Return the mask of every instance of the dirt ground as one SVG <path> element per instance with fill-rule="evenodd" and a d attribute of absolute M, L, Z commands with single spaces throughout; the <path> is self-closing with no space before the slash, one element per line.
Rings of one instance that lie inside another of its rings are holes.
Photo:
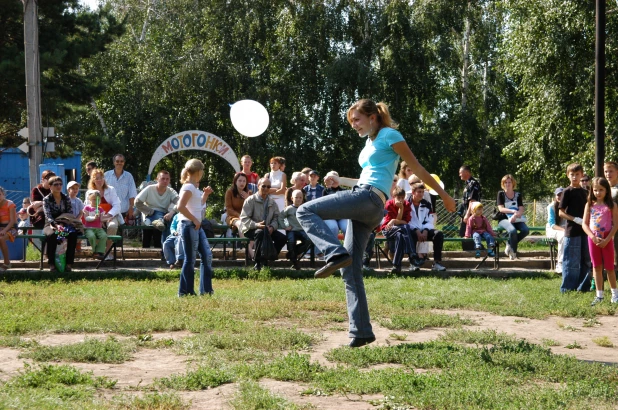
<path fill-rule="evenodd" d="M 526 339 L 533 343 L 541 344 L 545 338 L 559 343 L 550 349 L 555 353 L 572 355 L 581 360 L 618 363 L 618 316 L 596 318 L 598 323 L 588 327 L 582 319 L 551 317 L 545 320 L 523 319 L 519 317 L 499 316 L 481 312 L 460 310 L 441 312 L 473 319 L 477 324 L 463 328 L 474 330 L 492 329 Z M 97 376 L 105 376 L 118 380 L 117 387 L 119 393 L 140 394 L 135 388 L 150 385 L 154 379 L 185 372 L 190 364 L 188 357 L 178 355 L 166 350 L 141 349 L 134 356 L 133 360 L 120 364 L 96 364 L 72 363 L 75 367 L 92 372 Z M 272 392 L 300 405 L 312 405 L 315 409 L 340 410 L 363 410 L 376 408 L 369 402 L 382 399 L 382 395 L 366 396 L 305 396 L 300 394 L 309 387 L 303 384 L 263 379 L 260 384 Z M 228 384 L 210 390 L 180 393 L 184 400 L 191 404 L 191 409 L 203 409 L 220 410 L 229 409 L 228 403 L 233 397 L 238 387 L 236 384 Z M 393 331 L 373 323 L 377 341 L 374 345 L 383 346 L 404 343 L 431 341 L 443 333 L 445 329 L 433 328 L 417 332 Z M 326 366 L 335 366 L 323 356 L 328 350 L 348 343 L 346 331 L 326 331 L 321 334 L 323 339 L 309 351 L 312 360 Z M 17 374 L 22 369 L 25 360 L 18 358 L 19 350 L 1 347 L 0 352 L 0 379 L 5 380 Z M 94 337 L 107 338 L 108 334 L 49 334 L 32 338 L 45 345 L 73 344 Z M 179 339 L 189 336 L 188 332 L 153 333 L 155 339 Z M 597 346 L 592 339 L 607 336 L 615 346 L 610 348 Z M 401 341 L 389 337 L 394 333 L 407 336 Z M 576 342 L 582 349 L 569 349 L 565 347 Z"/>

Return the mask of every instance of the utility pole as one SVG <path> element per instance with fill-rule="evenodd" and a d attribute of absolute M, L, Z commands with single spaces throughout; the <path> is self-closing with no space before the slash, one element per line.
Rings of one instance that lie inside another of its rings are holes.
<path fill-rule="evenodd" d="M 596 147 L 595 152 L 595 176 L 599 177 L 604 175 L 603 167 L 605 152 L 605 123 L 604 119 L 605 111 L 605 45 L 606 9 L 605 0 L 596 0 L 596 36 L 595 59 L 595 140 Z"/>
<path fill-rule="evenodd" d="M 25 56 L 26 88 L 27 98 L 27 119 L 29 154 L 29 173 L 30 187 L 34 187 L 39 183 L 38 172 L 43 159 L 42 146 L 42 130 L 40 80 L 39 51 L 38 14 L 38 0 L 22 0 L 24 7 L 24 22 Z"/>

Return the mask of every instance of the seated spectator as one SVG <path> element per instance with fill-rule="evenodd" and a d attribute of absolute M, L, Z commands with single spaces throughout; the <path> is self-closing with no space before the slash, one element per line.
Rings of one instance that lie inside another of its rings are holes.
<path fill-rule="evenodd" d="M 43 200 L 51 191 L 48 180 L 52 177 L 56 176 L 54 172 L 50 170 L 44 170 L 41 175 L 41 182 L 31 190 L 31 204 L 26 208 L 29 215 L 33 234 L 41 234 L 45 224 L 45 218 L 43 206 Z M 37 239 L 33 240 L 33 242 L 36 247 L 40 249 L 41 247 L 41 241 Z"/>
<path fill-rule="evenodd" d="M 163 250 L 166 262 L 169 266 L 170 269 L 180 268 L 182 266 L 184 259 L 184 250 L 182 240 L 178 226 L 180 213 L 177 213 L 173 218 L 170 227 L 170 235 L 166 239 L 163 245 Z"/>
<path fill-rule="evenodd" d="M 24 229 L 31 227 L 29 217 L 27 213 L 26 208 L 21 208 L 17 214 L 18 220 L 19 218 L 18 227 L 19 229 L 18 234 L 20 235 L 27 234 L 28 230 L 29 229 Z"/>
<path fill-rule="evenodd" d="M 248 197 L 254 193 L 247 188 L 247 176 L 241 172 L 234 175 L 232 186 L 226 191 L 225 198 L 225 207 L 227 216 L 225 221 L 226 225 L 232 227 L 233 231 L 237 232 L 240 237 L 244 237 L 241 228 L 240 230 L 241 225 L 240 214 L 241 213 L 243 204 Z"/>
<path fill-rule="evenodd" d="M 269 179 L 271 188 L 269 194 L 271 199 L 275 201 L 280 211 L 282 211 L 285 206 L 284 195 L 287 188 L 287 177 L 280 167 L 285 165 L 285 158 L 281 157 L 274 157 L 270 159 L 270 165 L 271 171 L 263 176 Z"/>
<path fill-rule="evenodd" d="M 287 188 L 285 195 L 285 205 L 286 207 L 293 204 L 292 195 L 293 191 L 298 189 L 302 191 L 303 195 L 303 203 L 306 202 L 306 192 L 302 189 L 306 186 L 307 179 L 306 175 L 301 172 L 293 172 L 292 176 L 290 181 L 292 185 L 291 187 Z"/>
<path fill-rule="evenodd" d="M 411 187 L 416 184 L 420 183 L 424 185 L 423 181 L 420 180 L 415 174 L 411 174 L 411 175 L 408 180 L 410 187 Z M 432 199 L 427 189 L 424 190 L 423 199 L 425 200 L 432 203 Z M 412 195 L 411 194 L 406 197 L 408 201 L 411 201 L 411 197 Z"/>
<path fill-rule="evenodd" d="M 323 193 L 324 196 L 331 194 L 334 194 L 344 189 L 339 185 L 339 174 L 335 171 L 331 171 L 326 174 L 324 181 L 326 187 Z M 338 235 L 340 230 L 345 237 L 348 223 L 348 219 L 341 219 L 337 220 L 334 219 L 330 220 L 326 220 L 324 221 L 334 235 Z"/>
<path fill-rule="evenodd" d="M 411 213 L 410 203 L 405 200 L 405 190 L 398 188 L 393 198 L 389 199 L 385 205 L 386 214 L 383 220 L 380 228 L 387 239 L 394 240 L 394 245 L 393 268 L 391 273 L 400 273 L 403 255 L 408 253 L 411 267 L 416 266 L 417 255 L 416 252 L 416 244 L 410 227 L 407 223 L 410 221 Z"/>
<path fill-rule="evenodd" d="M 48 265 L 51 272 L 56 272 L 55 262 L 55 258 L 58 241 L 58 231 L 63 228 L 69 225 L 65 222 L 56 221 L 56 218 L 65 217 L 67 213 L 73 219 L 71 202 L 68 196 L 61 192 L 63 183 L 61 177 L 54 176 L 49 179 L 49 184 L 52 192 L 43 199 L 43 206 L 45 217 L 45 226 L 50 228 L 45 238 L 47 249 Z M 67 234 L 63 234 L 66 238 L 67 242 L 65 271 L 70 272 L 73 266 L 78 233 L 74 228 L 73 231 Z"/>
<path fill-rule="evenodd" d="M 442 253 L 444 238 L 443 233 L 435 228 L 435 215 L 431 203 L 424 198 L 424 194 L 426 189 L 423 183 L 417 183 L 412 186 L 411 216 L 409 224 L 412 229 L 412 235 L 416 235 L 416 240 L 417 244 L 429 241 L 433 242 L 434 254 L 434 263 L 431 270 L 438 271 L 444 271 L 447 269 L 441 264 L 442 258 Z M 422 259 L 419 266 L 425 261 Z"/>
<path fill-rule="evenodd" d="M 557 187 L 554 192 L 555 197 L 554 201 L 547 206 L 548 217 L 546 227 L 546 235 L 548 238 L 552 238 L 556 240 L 558 244 L 558 251 L 555 272 L 558 273 L 562 273 L 562 264 L 564 252 L 564 237 L 567 220 L 559 217 L 559 205 L 564 189 L 561 187 Z"/>
<path fill-rule="evenodd" d="M 151 225 L 161 232 L 162 232 L 160 241 L 162 246 L 170 232 L 169 227 L 172 219 L 176 212 L 174 210 L 179 200 L 179 196 L 177 192 L 169 186 L 171 179 L 168 171 L 162 170 L 157 173 L 156 184 L 150 185 L 141 190 L 135 199 L 135 206 L 144 216 L 144 225 Z M 173 210 L 169 211 L 170 207 Z"/>
<path fill-rule="evenodd" d="M 73 211 L 73 216 L 79 219 L 81 219 L 83 215 L 84 204 L 81 199 L 77 197 L 79 193 L 80 184 L 75 181 L 72 181 L 67 184 L 67 191 L 72 205 Z"/>
<path fill-rule="evenodd" d="M 287 256 L 292 262 L 295 269 L 300 271 L 300 264 L 298 257 L 308 249 L 311 243 L 307 235 L 296 218 L 296 212 L 298 208 L 303 202 L 303 191 L 297 189 L 292 194 L 293 203 L 285 208 L 282 213 L 279 214 L 278 221 L 279 227 L 284 227 L 287 238 Z"/>
<path fill-rule="evenodd" d="M 104 173 L 100 168 L 92 170 L 88 188 L 92 190 L 99 190 L 101 201 L 99 205 L 105 210 L 106 214 L 104 220 L 103 220 L 107 235 L 116 235 L 119 225 L 123 224 L 124 220 L 120 212 L 121 208 L 121 202 L 117 195 L 114 187 L 107 185 L 105 178 Z M 111 245 L 111 241 L 107 240 L 107 245 L 108 249 Z M 94 205 L 89 203 L 87 197 L 86 200 L 85 205 Z M 111 260 L 114 257 L 110 254 L 107 259 Z"/>
<path fill-rule="evenodd" d="M 492 257 L 495 256 L 494 247 L 495 249 L 495 242 L 494 238 L 495 234 L 488 220 L 483 214 L 483 205 L 479 202 L 475 202 L 470 204 L 473 214 L 468 218 L 466 231 L 465 232 L 465 238 L 471 238 L 474 240 L 476 252 L 475 256 L 478 258 L 481 256 L 482 240 L 483 238 L 487 243 L 487 255 Z"/>
<path fill-rule="evenodd" d="M 13 242 L 17 233 L 16 205 L 10 200 L 6 198 L 6 192 L 4 188 L 0 186 L 0 249 L 4 259 L 4 263 L 0 265 L 0 272 L 4 272 L 11 268 L 11 264 L 7 241 Z"/>
<path fill-rule="evenodd" d="M 309 184 L 303 188 L 306 194 L 306 200 L 309 201 L 322 197 L 324 192 L 324 187 L 318 183 L 320 177 L 318 172 L 312 169 L 309 173 Z"/>
<path fill-rule="evenodd" d="M 411 185 L 409 181 L 410 176 L 414 174 L 412 170 L 405 161 L 401 161 L 400 166 L 400 170 L 398 175 L 398 179 L 397 186 L 400 188 L 404 189 L 408 198 L 412 195 Z"/>
<path fill-rule="evenodd" d="M 498 225 L 507 231 L 508 237 L 508 241 L 505 250 L 505 254 L 512 260 L 516 259 L 517 253 L 518 243 L 526 237 L 529 233 L 529 229 L 526 224 L 525 209 L 524 210 L 522 195 L 514 190 L 517 186 L 517 182 L 512 175 L 508 174 L 502 178 L 501 183 L 503 190 L 498 193 L 497 200 L 498 209 L 500 213 Z"/>
<path fill-rule="evenodd" d="M 268 262 L 262 258 L 261 253 L 264 230 L 268 229 L 278 254 L 287 242 L 287 236 L 276 230 L 279 229 L 278 220 L 279 212 L 278 206 L 269 194 L 271 187 L 271 181 L 267 178 L 261 178 L 258 183 L 258 192 L 250 196 L 245 200 L 241 213 L 241 227 L 244 234 L 247 238 L 255 241 L 255 269 L 260 270 L 263 265 L 267 266 Z"/>
<path fill-rule="evenodd" d="M 97 259 L 103 259 L 106 249 L 107 234 L 103 228 L 102 229 L 105 212 L 102 207 L 96 207 L 100 202 L 100 193 L 96 190 L 88 190 L 86 196 L 90 205 L 84 206 L 82 214 L 82 219 L 85 230 L 84 234 L 87 238 L 92 247 L 93 257 Z"/>

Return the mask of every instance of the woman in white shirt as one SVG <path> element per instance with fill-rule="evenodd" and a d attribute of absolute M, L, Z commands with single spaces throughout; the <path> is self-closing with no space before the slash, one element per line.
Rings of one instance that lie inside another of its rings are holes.
<path fill-rule="evenodd" d="M 199 182 L 204 174 L 204 166 L 202 162 L 196 159 L 190 159 L 185 165 L 181 173 L 181 182 L 180 197 L 177 207 L 180 214 L 180 231 L 185 253 L 185 257 L 181 272 L 178 296 L 196 295 L 194 288 L 194 268 L 197 252 L 200 252 L 200 295 L 208 294 L 212 296 L 214 292 L 212 286 L 212 254 L 205 233 L 201 228 L 201 224 L 207 199 L 213 191 L 210 185 L 199 191 Z"/>

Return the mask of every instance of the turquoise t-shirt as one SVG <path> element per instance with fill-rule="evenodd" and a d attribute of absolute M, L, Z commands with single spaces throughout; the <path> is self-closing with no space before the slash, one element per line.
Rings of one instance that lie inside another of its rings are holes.
<path fill-rule="evenodd" d="M 380 130 L 377 136 L 373 141 L 369 138 L 367 138 L 366 144 L 359 156 L 358 160 L 362 170 L 358 184 L 369 184 L 379 189 L 386 194 L 389 199 L 393 177 L 396 171 L 399 160 L 399 155 L 392 149 L 392 145 L 399 142 L 404 141 L 404 139 L 400 132 L 394 129 L 385 127 Z"/>

